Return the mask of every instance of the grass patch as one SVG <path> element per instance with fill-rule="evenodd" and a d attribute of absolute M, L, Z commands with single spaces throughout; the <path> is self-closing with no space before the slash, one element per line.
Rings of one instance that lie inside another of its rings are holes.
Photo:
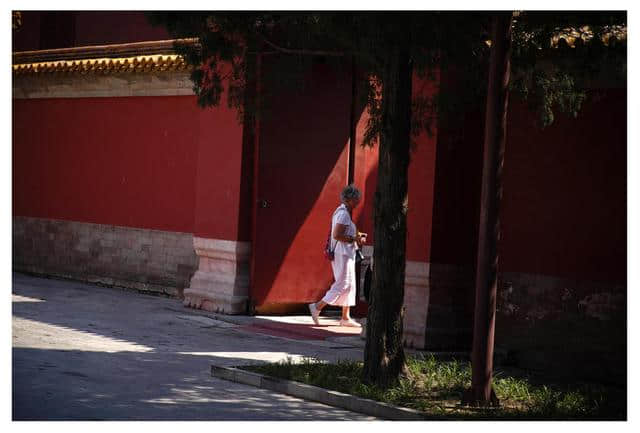
<path fill-rule="evenodd" d="M 534 383 L 527 377 L 508 375 L 498 370 L 494 377 L 494 389 L 501 403 L 500 408 L 468 408 L 460 405 L 463 391 L 471 385 L 471 367 L 469 362 L 449 361 L 438 361 L 432 355 L 424 357 L 410 357 L 407 362 L 409 374 L 394 387 L 385 390 L 361 383 L 362 363 L 354 361 L 339 361 L 331 364 L 307 357 L 297 364 L 290 359 L 279 363 L 241 367 L 247 370 L 271 376 L 300 382 L 361 397 L 419 410 L 436 419 L 543 419 L 564 420 L 579 419 L 602 420 L 626 420 L 626 390 L 595 384 L 572 384 Z"/>

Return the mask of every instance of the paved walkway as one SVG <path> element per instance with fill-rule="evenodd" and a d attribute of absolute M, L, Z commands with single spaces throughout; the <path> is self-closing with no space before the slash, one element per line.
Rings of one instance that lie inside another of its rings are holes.
<path fill-rule="evenodd" d="M 326 360 L 361 359 L 363 342 L 357 335 L 357 330 L 333 326 L 313 327 L 309 316 L 281 318 L 238 316 L 223 316 L 186 308 L 177 300 L 78 282 L 40 278 L 13 273 L 12 365 L 13 387 L 13 420 L 371 420 L 371 417 L 261 389 L 229 382 L 211 377 L 210 365 L 233 366 L 290 358 L 313 357 Z M 330 325 L 338 320 L 324 317 L 323 324 Z"/>

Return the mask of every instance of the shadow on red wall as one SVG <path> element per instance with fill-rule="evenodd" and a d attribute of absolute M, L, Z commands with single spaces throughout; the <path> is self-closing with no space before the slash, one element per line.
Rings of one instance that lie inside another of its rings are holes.
<path fill-rule="evenodd" d="M 502 271 L 549 275 L 586 281 L 598 281 L 621 284 L 626 282 L 626 233 L 627 120 L 626 89 L 592 93 L 576 119 L 556 112 L 556 121 L 544 130 L 536 125 L 536 118 L 523 103 L 512 101 L 509 113 L 509 126 L 504 168 L 504 194 L 501 211 L 503 237 L 500 246 Z"/>
<path fill-rule="evenodd" d="M 331 215 L 340 202 L 339 195 L 347 181 L 349 128 L 351 101 L 351 80 L 350 65 L 340 65 L 336 68 L 318 61 L 313 66 L 303 89 L 279 94 L 271 103 L 261 122 L 259 143 L 258 206 L 256 220 L 256 237 L 254 241 L 255 267 L 252 282 L 251 299 L 259 312 L 274 311 L 284 305 L 305 303 L 319 300 L 332 282 L 331 268 L 321 252 L 329 231 Z M 264 68 L 268 74 L 279 59 L 273 56 L 265 58 Z"/>

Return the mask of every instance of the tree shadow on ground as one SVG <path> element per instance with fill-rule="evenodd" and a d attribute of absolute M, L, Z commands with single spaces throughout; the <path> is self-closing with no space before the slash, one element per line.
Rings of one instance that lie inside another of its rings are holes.
<path fill-rule="evenodd" d="M 13 420 L 62 420 L 124 419 L 139 420 L 308 420 L 367 419 L 356 414 L 260 389 L 212 378 L 210 374 L 211 365 L 234 366 L 282 359 L 287 356 L 340 359 L 341 350 L 241 332 L 234 329 L 185 319 L 191 315 L 198 317 L 191 309 L 178 314 L 181 303 L 177 300 L 69 281 L 43 279 L 14 274 L 13 295 Z"/>

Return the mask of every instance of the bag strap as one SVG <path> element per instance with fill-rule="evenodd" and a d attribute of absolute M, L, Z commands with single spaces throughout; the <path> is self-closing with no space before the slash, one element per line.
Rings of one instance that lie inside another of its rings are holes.
<path fill-rule="evenodd" d="M 337 240 L 335 240 L 335 244 L 334 245 L 334 240 L 332 236 L 333 222 L 333 218 L 336 214 L 338 211 L 342 209 L 342 205 L 341 204 L 334 212 L 331 219 L 330 223 L 329 238 L 331 251 L 334 251 L 336 246 L 337 246 Z"/>

